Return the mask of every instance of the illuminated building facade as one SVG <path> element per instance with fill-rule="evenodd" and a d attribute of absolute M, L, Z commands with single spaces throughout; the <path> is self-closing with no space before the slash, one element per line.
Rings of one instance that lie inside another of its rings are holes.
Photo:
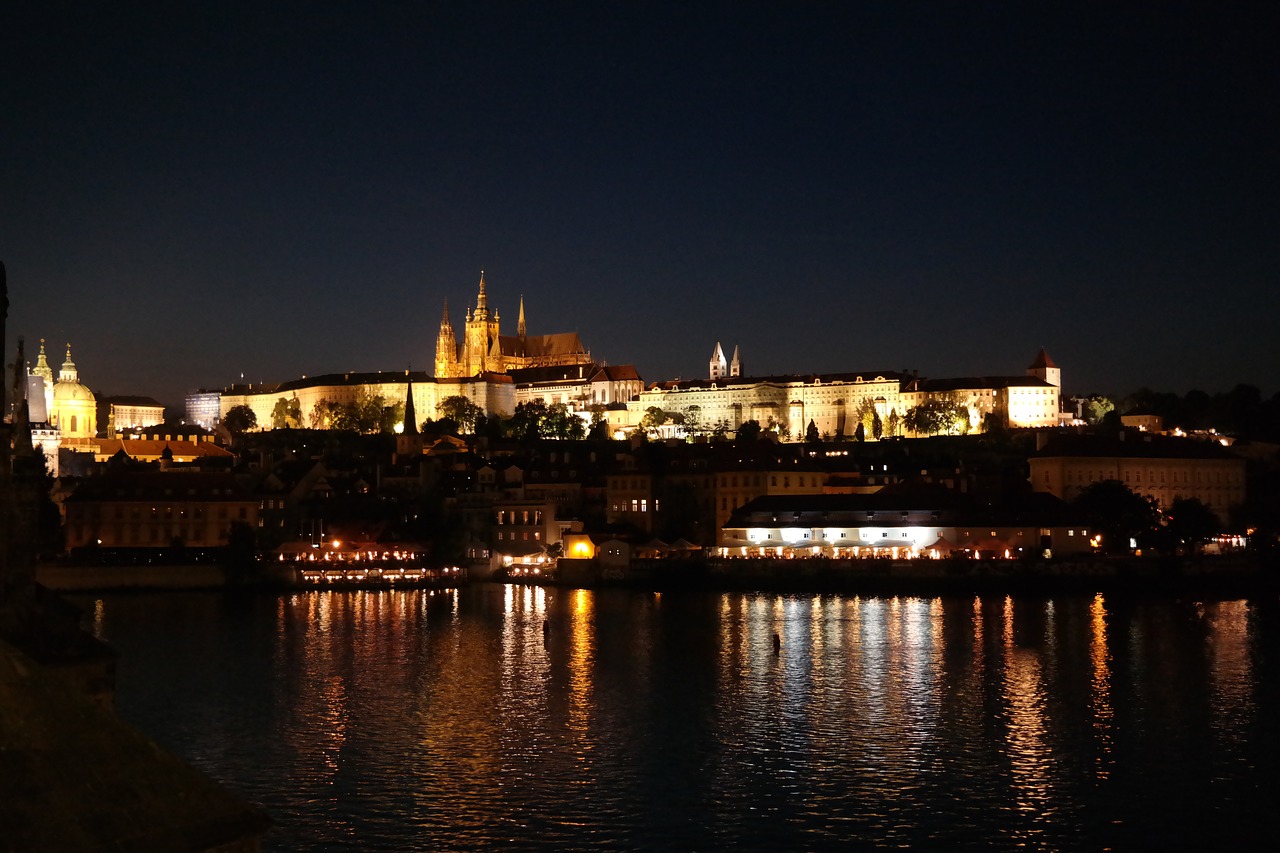
<path fill-rule="evenodd" d="M 1155 498 L 1160 508 L 1167 511 L 1178 498 L 1196 498 L 1226 522 L 1231 509 L 1244 501 L 1246 484 L 1246 461 L 1215 443 L 1129 431 L 1105 435 L 1083 435 L 1067 434 L 1055 436 L 1030 458 L 1030 480 L 1034 489 L 1071 501 L 1092 483 L 1108 480 L 1118 480 L 1136 493 Z"/>
<path fill-rule="evenodd" d="M 960 403 L 968 408 L 972 431 L 980 429 L 987 414 L 1000 415 L 1010 427 L 1058 427 L 1061 371 L 1042 349 L 1023 376 L 931 380 L 893 371 L 748 378 L 741 376 L 742 362 L 737 346 L 732 361 L 727 361 L 718 342 L 710 360 L 709 379 L 655 383 L 630 404 L 633 424 L 652 406 L 668 413 L 694 414 L 701 423 L 713 425 L 723 421 L 732 432 L 751 419 L 765 427 L 776 426 L 794 440 L 802 440 L 811 421 L 820 435 L 852 437 L 862 412 L 872 407 L 889 433 L 890 418 L 902 419 L 911 408 L 932 400 Z"/>
<path fill-rule="evenodd" d="M 437 405 L 447 397 L 462 396 L 478 406 L 487 414 L 512 414 L 515 404 L 514 385 L 511 377 L 503 374 L 483 374 L 479 376 L 442 380 L 421 372 L 405 371 L 401 373 L 389 372 L 332 374 L 301 379 L 279 384 L 232 386 L 220 393 L 220 419 L 236 406 L 247 405 L 254 411 L 259 428 L 272 428 L 272 415 L 279 400 L 298 400 L 302 427 L 324 428 L 317 406 L 322 403 L 354 404 L 371 396 L 381 396 L 384 406 L 404 405 L 408 398 L 408 388 L 411 383 L 415 411 L 421 420 L 438 418 Z"/>
<path fill-rule="evenodd" d="M 98 402 L 100 424 L 105 418 L 107 435 L 115 435 L 126 430 L 161 424 L 164 420 L 164 406 L 150 397 L 129 396 L 106 397 Z"/>
<path fill-rule="evenodd" d="M 820 434 L 853 436 L 864 400 L 868 401 L 884 419 L 892 412 L 903 413 L 899 399 L 901 385 L 909 378 L 904 374 L 885 372 L 760 377 L 756 378 L 738 377 L 702 380 L 678 380 L 653 384 L 628 405 L 638 419 L 652 406 L 669 413 L 694 414 L 704 424 L 726 423 L 730 431 L 736 431 L 744 422 L 755 420 L 767 429 L 772 425 L 784 426 L 792 438 L 803 439 L 809 421 L 813 421 Z"/>
<path fill-rule="evenodd" d="M 758 498 L 735 510 L 720 531 L 718 543 L 724 556 L 941 558 L 961 554 L 991 558 L 1015 558 L 1029 554 L 1039 556 L 1048 551 L 1059 556 L 1091 551 L 1088 526 L 1065 505 L 1043 494 L 1021 502 L 1014 508 L 970 505 L 954 494 L 936 493 L 925 497 L 886 492 L 870 495 L 773 496 Z"/>
<path fill-rule="evenodd" d="M 80 383 L 77 369 L 72 359 L 70 344 L 68 344 L 65 359 L 52 390 L 52 404 L 49 412 L 51 425 L 58 428 L 61 434 L 62 447 L 88 446 L 94 442 L 97 428 L 97 405 L 95 396 L 89 388 Z"/>

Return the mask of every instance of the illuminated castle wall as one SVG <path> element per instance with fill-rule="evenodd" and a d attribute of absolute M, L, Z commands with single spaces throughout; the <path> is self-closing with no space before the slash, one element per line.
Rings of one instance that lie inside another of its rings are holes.
<path fill-rule="evenodd" d="M 1010 427 L 1045 427 L 1058 425 L 1061 371 L 1042 350 L 1023 376 L 1003 376 L 929 380 L 894 372 L 876 372 L 757 377 L 744 377 L 734 373 L 741 370 L 741 352 L 735 347 L 733 361 L 728 363 L 718 342 L 709 363 L 709 379 L 655 383 L 628 406 L 635 424 L 651 406 L 669 413 L 685 413 L 696 407 L 698 419 L 705 425 L 724 421 L 732 432 L 751 419 L 767 428 L 772 424 L 784 428 L 795 441 L 803 438 L 811 421 L 820 434 L 852 436 L 868 402 L 886 425 L 893 414 L 903 419 L 909 409 L 932 399 L 960 403 L 969 409 L 971 428 L 978 431 L 989 412 L 1005 417 Z"/>

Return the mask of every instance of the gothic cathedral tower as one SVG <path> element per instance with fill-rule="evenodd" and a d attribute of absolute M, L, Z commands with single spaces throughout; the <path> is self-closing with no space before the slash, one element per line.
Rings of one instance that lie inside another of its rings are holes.
<path fill-rule="evenodd" d="M 500 332 L 500 318 L 496 311 L 491 313 L 487 306 L 484 272 L 481 272 L 476 308 L 467 319 L 462 364 L 463 376 L 474 376 L 485 371 L 502 371 L 502 366 L 498 340 Z"/>
<path fill-rule="evenodd" d="M 458 350 L 456 338 L 448 316 L 447 297 L 444 304 L 444 311 L 438 334 L 435 361 L 435 378 L 457 378 L 460 374 L 460 367 L 458 359 Z"/>

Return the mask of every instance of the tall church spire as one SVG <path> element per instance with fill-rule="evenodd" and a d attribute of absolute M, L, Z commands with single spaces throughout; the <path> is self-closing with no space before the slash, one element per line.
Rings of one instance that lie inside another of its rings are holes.
<path fill-rule="evenodd" d="M 484 271 L 481 270 L 476 309 L 473 315 L 478 319 L 486 318 L 488 312 L 485 280 Z"/>
<path fill-rule="evenodd" d="M 407 382 L 406 400 L 404 412 L 404 420 L 402 432 L 405 434 L 416 435 L 418 431 L 416 416 L 416 411 L 413 398 L 412 379 L 410 376 Z"/>
<path fill-rule="evenodd" d="M 729 377 L 740 377 L 742 374 L 742 363 L 740 353 L 740 347 L 735 344 L 732 358 L 730 362 Z"/>
<path fill-rule="evenodd" d="M 728 372 L 727 367 L 727 362 L 721 344 L 718 340 L 709 362 L 709 374 L 711 380 L 715 380 L 725 378 Z"/>
<path fill-rule="evenodd" d="M 517 327 L 517 336 L 522 339 L 526 337 L 526 329 L 525 310 L 523 301 L 523 297 L 521 294 L 519 301 L 519 313 Z"/>

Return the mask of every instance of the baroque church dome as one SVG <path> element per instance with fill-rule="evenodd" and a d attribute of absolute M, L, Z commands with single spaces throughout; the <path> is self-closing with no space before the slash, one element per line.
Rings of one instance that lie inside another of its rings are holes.
<path fill-rule="evenodd" d="M 70 344 L 68 344 L 66 357 L 53 388 L 52 422 L 60 431 L 64 445 L 82 445 L 93 441 L 96 434 L 96 399 L 93 393 L 79 381 L 78 372 L 71 357 Z"/>
<path fill-rule="evenodd" d="M 93 403 L 97 401 L 91 390 L 79 382 L 77 369 L 71 357 L 70 343 L 68 344 L 66 358 L 59 373 L 58 381 L 54 384 L 53 393 L 54 400 L 60 402 L 80 401 Z"/>

